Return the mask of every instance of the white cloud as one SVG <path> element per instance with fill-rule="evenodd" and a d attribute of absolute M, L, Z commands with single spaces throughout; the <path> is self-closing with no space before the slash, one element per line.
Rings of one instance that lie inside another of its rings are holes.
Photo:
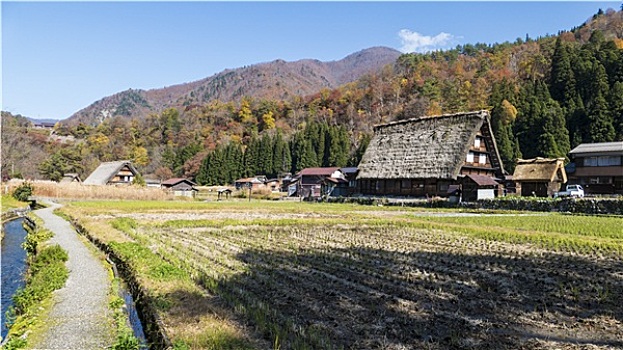
<path fill-rule="evenodd" d="M 434 36 L 429 36 L 414 32 L 407 29 L 401 29 L 398 34 L 400 38 L 402 46 L 399 50 L 405 53 L 417 52 L 422 53 L 447 48 L 458 38 L 448 33 L 442 32 Z"/>

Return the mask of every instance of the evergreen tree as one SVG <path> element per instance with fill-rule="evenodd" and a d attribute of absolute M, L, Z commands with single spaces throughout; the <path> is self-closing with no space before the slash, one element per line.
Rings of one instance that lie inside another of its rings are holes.
<path fill-rule="evenodd" d="M 243 163 L 244 155 L 240 144 L 236 143 L 231 143 L 227 146 L 230 148 L 229 157 L 228 161 L 230 165 L 230 175 L 228 183 L 232 183 L 243 176 L 244 168 Z"/>
<path fill-rule="evenodd" d="M 488 103 L 493 106 L 491 113 L 491 124 L 502 162 L 506 171 L 513 172 L 516 158 L 514 156 L 514 138 L 512 134 L 513 126 L 518 112 L 515 106 L 508 99 L 514 99 L 514 92 L 511 84 L 508 81 L 504 80 L 493 85 L 493 89 Z"/>
<path fill-rule="evenodd" d="M 210 164 L 210 154 L 208 154 L 202 161 L 196 176 L 195 175 L 195 180 L 198 184 L 202 185 L 206 185 L 209 181 L 208 176 L 208 171 Z"/>
<path fill-rule="evenodd" d="M 342 126 L 338 127 L 334 127 L 330 129 L 329 146 L 329 157 L 327 166 L 332 166 L 343 167 L 347 165 L 348 161 L 350 144 L 346 130 Z"/>
<path fill-rule="evenodd" d="M 589 142 L 610 142 L 614 140 L 616 136 L 616 134 L 611 116 L 605 99 L 600 92 L 593 101 L 588 113 L 589 126 L 588 135 Z"/>
<path fill-rule="evenodd" d="M 273 149 L 274 147 L 272 139 L 268 133 L 264 133 L 261 139 L 259 148 L 258 167 L 259 173 L 270 177 L 270 176 L 274 175 L 273 170 L 274 170 L 273 161 Z"/>
<path fill-rule="evenodd" d="M 252 176 L 256 175 L 260 171 L 259 164 L 260 146 L 260 142 L 255 135 L 253 136 L 250 141 L 245 150 L 243 163 L 244 165 L 244 176 Z"/>
<path fill-rule="evenodd" d="M 504 124 L 501 114 L 501 106 L 495 106 L 491 113 L 491 122 L 494 135 L 500 155 L 502 163 L 503 163 L 506 170 L 512 173 L 514 166 L 510 166 L 516 161 L 513 158 L 513 144 L 511 140 L 510 130 L 509 126 Z"/>
<path fill-rule="evenodd" d="M 617 141 L 623 141 L 623 82 L 617 80 L 614 84 L 610 92 L 610 110 L 612 114 L 612 119 L 614 128 L 616 132 L 615 139 Z"/>
<path fill-rule="evenodd" d="M 296 173 L 305 168 L 318 166 L 317 160 L 317 156 L 313 149 L 312 142 L 305 137 L 305 133 L 301 132 L 296 132 L 293 138 L 291 150 L 292 152 L 292 173 Z"/>
<path fill-rule="evenodd" d="M 575 109 L 572 111 L 570 119 L 568 122 L 568 128 L 570 136 L 571 148 L 574 148 L 586 140 L 588 140 L 588 120 L 586 110 L 584 106 L 583 102 L 579 94 L 577 94 L 574 105 L 575 105 Z"/>
<path fill-rule="evenodd" d="M 551 79 L 550 86 L 550 93 L 552 98 L 560 102 L 563 107 L 568 107 L 569 103 L 572 102 L 575 95 L 575 79 L 571 65 L 571 61 L 569 57 L 569 53 L 565 46 L 563 46 L 560 36 L 556 40 L 555 50 L 552 59 Z"/>
<path fill-rule="evenodd" d="M 273 169 L 272 173 L 278 176 L 291 170 L 292 164 L 291 156 L 290 151 L 288 144 L 283 138 L 281 131 L 278 130 L 274 138 L 273 155 Z"/>
<path fill-rule="evenodd" d="M 547 86 L 542 82 L 538 81 L 531 84 L 523 90 L 524 98 L 524 104 L 518 117 L 515 130 L 520 144 L 521 153 L 527 158 L 544 157 L 565 157 L 570 148 L 569 137 L 562 110 L 557 102 L 551 99 Z"/>

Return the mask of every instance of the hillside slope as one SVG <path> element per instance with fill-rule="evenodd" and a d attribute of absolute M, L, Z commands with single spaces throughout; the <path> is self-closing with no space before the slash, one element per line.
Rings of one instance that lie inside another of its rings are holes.
<path fill-rule="evenodd" d="M 143 117 L 151 113 L 161 111 L 169 107 L 182 107 L 202 104 L 217 99 L 224 102 L 233 101 L 246 96 L 252 96 L 257 99 L 283 100 L 296 95 L 303 96 L 315 93 L 324 88 L 332 89 L 349 82 L 356 80 L 364 74 L 377 70 L 388 64 L 394 63 L 400 55 L 399 51 L 385 47 L 374 47 L 357 52 L 337 61 L 324 62 L 316 60 L 306 59 L 293 62 L 278 60 L 225 71 L 198 81 L 149 90 L 138 90 L 130 89 L 104 98 L 79 111 L 65 121 L 69 124 L 76 124 L 80 122 L 89 125 L 97 124 L 104 119 L 119 115 L 130 117 Z"/>

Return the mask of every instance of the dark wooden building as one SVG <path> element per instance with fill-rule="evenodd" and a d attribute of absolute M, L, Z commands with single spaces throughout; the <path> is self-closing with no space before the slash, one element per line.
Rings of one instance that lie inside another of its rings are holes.
<path fill-rule="evenodd" d="M 290 196 L 294 196 L 317 198 L 325 195 L 338 196 L 344 196 L 348 194 L 348 182 L 339 167 L 316 167 L 314 168 L 306 168 L 297 173 L 290 183 L 288 192 Z"/>
<path fill-rule="evenodd" d="M 573 170 L 569 172 L 569 183 L 582 185 L 587 193 L 594 194 L 623 194 L 623 141 L 617 142 L 610 142 L 586 144 L 581 144 L 569 152 L 573 161 Z"/>
<path fill-rule="evenodd" d="M 414 118 L 375 126 L 374 135 L 358 167 L 357 183 L 360 193 L 368 195 L 425 196 L 448 196 L 450 185 L 460 185 L 466 175 L 477 175 L 495 179 L 503 179 L 504 171 L 492 132 L 488 111 L 481 111 Z"/>
<path fill-rule="evenodd" d="M 171 178 L 161 183 L 162 188 L 171 191 L 176 196 L 194 197 L 198 191 L 195 187 L 197 184 L 189 179 L 183 178 Z"/>

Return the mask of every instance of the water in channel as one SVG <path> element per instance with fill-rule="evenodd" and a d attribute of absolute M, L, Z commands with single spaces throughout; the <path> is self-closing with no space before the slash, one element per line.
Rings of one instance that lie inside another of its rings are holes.
<path fill-rule="evenodd" d="M 18 289 L 24 286 L 24 274 L 27 268 L 27 256 L 26 251 L 21 247 L 24 241 L 27 233 L 22 226 L 23 218 L 10 221 L 3 225 L 4 236 L 2 239 L 0 260 L 1 280 L 1 326 L 1 336 L 3 340 L 6 336 L 8 332 L 6 321 L 6 313 L 13 304 L 12 297 Z"/>
<path fill-rule="evenodd" d="M 133 331 L 134 335 L 139 341 L 139 347 L 141 350 L 149 348 L 147 344 L 146 337 L 144 333 L 142 324 L 138 314 L 134 300 L 130 292 L 125 283 L 121 283 L 120 289 L 120 293 L 125 302 L 127 315 L 128 315 L 130 325 Z"/>

